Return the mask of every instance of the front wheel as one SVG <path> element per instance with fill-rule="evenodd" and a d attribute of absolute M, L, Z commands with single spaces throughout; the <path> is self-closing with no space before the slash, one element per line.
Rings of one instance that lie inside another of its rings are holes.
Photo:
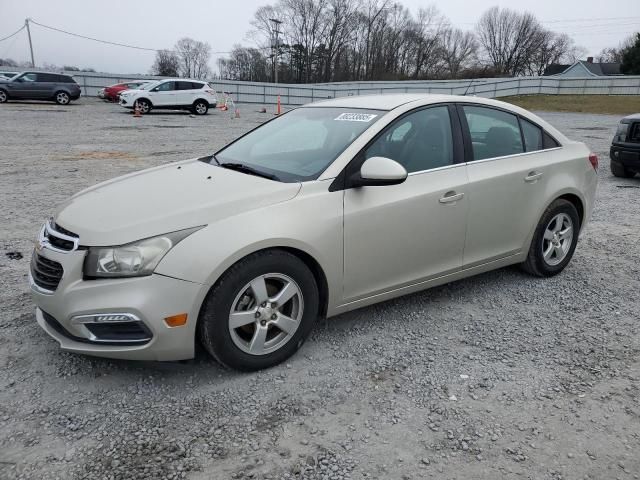
<path fill-rule="evenodd" d="M 145 114 L 149 113 L 151 110 L 151 105 L 149 101 L 145 99 L 139 99 L 141 100 L 136 100 L 134 103 L 134 110 L 138 109 L 140 113 Z"/>
<path fill-rule="evenodd" d="M 8 101 L 8 95 L 6 91 L 1 89 L 0 90 L 0 103 L 4 103 Z"/>
<path fill-rule="evenodd" d="M 554 276 L 562 271 L 570 261 L 576 248 L 580 226 L 580 219 L 575 206 L 569 201 L 562 199 L 558 199 L 549 206 L 542 216 L 535 231 L 526 261 L 522 265 L 525 271 L 533 275 L 544 277 Z"/>
<path fill-rule="evenodd" d="M 193 104 L 192 109 L 193 113 L 197 115 L 206 115 L 208 111 L 209 107 L 208 103 L 202 100 L 198 100 Z"/>
<path fill-rule="evenodd" d="M 282 362 L 298 350 L 310 332 L 318 315 L 319 305 L 318 289 L 312 271 L 299 259 L 290 253 L 278 250 L 272 250 L 252 254 L 234 265 L 225 273 L 208 294 L 200 315 L 198 327 L 200 339 L 207 351 L 223 365 L 240 370 L 252 371 L 270 367 Z"/>
<path fill-rule="evenodd" d="M 55 102 L 60 105 L 66 105 L 70 103 L 70 97 L 68 93 L 61 91 L 55 93 Z"/>

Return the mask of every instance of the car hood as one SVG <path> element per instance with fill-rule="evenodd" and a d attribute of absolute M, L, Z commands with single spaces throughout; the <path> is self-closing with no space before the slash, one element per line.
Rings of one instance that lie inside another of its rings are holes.
<path fill-rule="evenodd" d="M 78 193 L 61 206 L 55 214 L 55 221 L 62 227 L 79 235 L 81 246 L 108 246 L 125 244 L 141 239 L 179 230 L 212 223 L 227 217 L 288 200 L 296 196 L 300 189 L 300 183 L 283 183 L 219 167 L 194 159 L 137 172 L 102 183 Z"/>

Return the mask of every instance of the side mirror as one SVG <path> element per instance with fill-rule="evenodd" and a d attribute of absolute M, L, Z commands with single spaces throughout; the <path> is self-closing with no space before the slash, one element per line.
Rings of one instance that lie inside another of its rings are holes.
<path fill-rule="evenodd" d="M 397 162 L 391 159 L 384 157 L 372 157 L 364 161 L 359 173 L 357 173 L 351 177 L 350 181 L 351 187 L 372 186 L 396 185 L 403 183 L 406 179 L 408 174 L 405 168 Z"/>

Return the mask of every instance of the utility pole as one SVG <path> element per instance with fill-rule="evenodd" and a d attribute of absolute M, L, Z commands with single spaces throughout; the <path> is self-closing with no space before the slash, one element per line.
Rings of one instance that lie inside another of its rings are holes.
<path fill-rule="evenodd" d="M 275 48 L 274 54 L 275 62 L 274 70 L 275 84 L 279 83 L 278 82 L 278 67 L 279 45 L 279 34 L 281 33 L 279 29 L 280 24 L 282 24 L 282 21 L 271 17 L 270 21 L 274 24 L 275 44 L 274 48 Z"/>
<path fill-rule="evenodd" d="M 29 43 L 31 59 L 31 68 L 35 68 L 33 49 L 32 41 L 29 24 L 29 18 L 25 18 L 25 26 L 27 31 Z"/>

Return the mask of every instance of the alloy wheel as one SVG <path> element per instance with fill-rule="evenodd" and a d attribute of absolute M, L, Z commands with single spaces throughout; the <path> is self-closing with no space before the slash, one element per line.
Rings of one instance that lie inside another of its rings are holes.
<path fill-rule="evenodd" d="M 559 213 L 552 218 L 545 229 L 543 237 L 542 246 L 543 259 L 548 265 L 553 266 L 560 264 L 564 260 L 571 248 L 574 235 L 573 223 L 569 215 L 565 213 Z"/>
<path fill-rule="evenodd" d="M 207 110 L 207 106 L 203 103 L 197 103 L 195 107 L 196 112 L 201 115 L 205 114 Z"/>
<path fill-rule="evenodd" d="M 6 93 L 4 91 L 0 90 L 0 103 L 4 103 L 6 102 L 8 98 Z"/>
<path fill-rule="evenodd" d="M 149 112 L 149 106 L 147 102 L 141 101 L 136 101 L 135 105 L 134 103 L 134 109 L 137 105 L 137 107 L 141 113 L 145 114 Z"/>
<path fill-rule="evenodd" d="M 269 273 L 255 278 L 241 289 L 233 301 L 229 315 L 228 324 L 231 337 L 235 345 L 243 351 L 252 355 L 266 355 L 279 349 L 287 343 L 294 335 L 300 326 L 304 310 L 304 304 L 302 292 L 297 283 L 289 276 L 277 273 Z"/>
<path fill-rule="evenodd" d="M 69 103 L 69 95 L 63 92 L 59 92 L 56 96 L 56 101 L 58 104 L 65 105 Z"/>

